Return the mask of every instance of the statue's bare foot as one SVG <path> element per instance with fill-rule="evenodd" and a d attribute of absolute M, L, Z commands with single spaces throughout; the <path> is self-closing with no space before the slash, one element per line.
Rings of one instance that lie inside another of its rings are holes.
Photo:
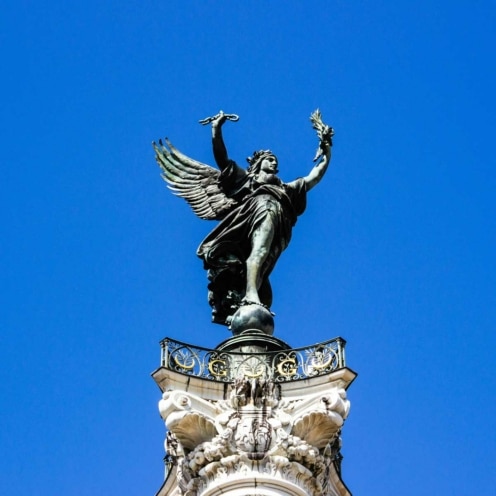
<path fill-rule="evenodd" d="M 242 305 L 251 304 L 255 304 L 262 305 L 260 301 L 260 299 L 257 292 L 247 292 L 245 296 L 242 300 L 241 303 Z"/>
<path fill-rule="evenodd" d="M 256 301 L 252 300 L 245 296 L 242 300 L 240 304 L 240 306 L 257 305 L 262 307 L 270 311 L 270 308 L 266 305 L 260 301 L 258 297 L 257 296 Z M 276 315 L 274 314 L 271 312 L 272 315 Z"/>

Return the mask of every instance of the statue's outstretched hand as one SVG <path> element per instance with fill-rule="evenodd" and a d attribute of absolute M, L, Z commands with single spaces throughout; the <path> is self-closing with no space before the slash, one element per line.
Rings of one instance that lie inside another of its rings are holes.
<path fill-rule="evenodd" d="M 205 125 L 211 123 L 213 127 L 219 127 L 223 125 L 226 120 L 229 120 L 235 122 L 239 120 L 239 116 L 235 114 L 225 114 L 222 110 L 214 116 L 203 119 L 199 121 L 200 124 Z"/>
<path fill-rule="evenodd" d="M 332 138 L 334 134 L 334 131 L 332 127 L 327 125 L 322 121 L 322 117 L 320 111 L 318 109 L 311 114 L 310 119 L 312 123 L 312 127 L 316 130 L 319 140 L 319 146 L 317 150 L 316 154 L 314 158 L 314 163 L 323 155 L 329 158 L 330 154 L 330 149 L 332 146 Z"/>
<path fill-rule="evenodd" d="M 226 114 L 221 110 L 220 110 L 218 114 L 212 118 L 212 127 L 220 127 L 226 122 L 227 118 Z"/>

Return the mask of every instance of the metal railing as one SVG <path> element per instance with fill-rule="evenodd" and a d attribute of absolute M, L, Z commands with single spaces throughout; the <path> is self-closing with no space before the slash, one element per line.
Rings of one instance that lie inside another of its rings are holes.
<path fill-rule="evenodd" d="M 161 341 L 161 365 L 166 368 L 183 374 L 219 382 L 231 382 L 239 378 L 250 378 L 270 379 L 276 382 L 286 382 L 304 379 L 328 374 L 338 369 L 345 367 L 345 340 L 339 337 L 307 347 L 280 351 L 251 353 L 231 352 L 209 349 L 191 345 L 168 338 Z"/>

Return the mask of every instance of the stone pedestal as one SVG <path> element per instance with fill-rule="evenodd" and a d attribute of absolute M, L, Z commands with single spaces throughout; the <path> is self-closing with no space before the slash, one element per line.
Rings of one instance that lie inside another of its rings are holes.
<path fill-rule="evenodd" d="M 192 353 L 188 357 L 184 345 L 171 348 L 168 340 L 167 361 L 152 374 L 163 394 L 158 408 L 168 430 L 165 444 L 170 471 L 157 496 L 264 496 L 281 495 L 342 496 L 350 494 L 340 477 L 340 432 L 350 408 L 345 392 L 357 374 L 344 366 L 344 349 L 329 342 L 302 350 L 280 350 L 282 341 L 271 351 L 263 353 L 242 352 L 243 347 L 250 346 L 244 341 L 235 351 L 225 352 L 226 347 L 232 349 L 233 342 L 220 344 L 221 350 L 203 350 L 209 366 L 196 367 L 195 360 L 200 363 L 201 349 L 188 348 Z M 233 378 L 228 371 L 217 378 L 233 380 L 213 380 L 201 376 L 197 371 L 212 368 L 210 362 L 226 360 L 226 352 L 233 358 L 229 363 L 238 374 Z M 260 364 L 263 357 L 267 358 L 265 367 L 244 366 L 251 359 Z M 184 372 L 196 370 L 196 375 Z"/>

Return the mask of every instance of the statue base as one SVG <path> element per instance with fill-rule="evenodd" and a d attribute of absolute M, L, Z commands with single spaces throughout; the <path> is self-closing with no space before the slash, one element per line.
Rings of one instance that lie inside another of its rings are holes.
<path fill-rule="evenodd" d="M 217 346 L 215 350 L 226 352 L 249 353 L 259 353 L 274 352 L 291 349 L 290 345 L 279 339 L 273 336 L 270 336 L 260 331 L 254 330 L 249 330 L 243 332 L 224 341 Z"/>
<path fill-rule="evenodd" d="M 272 313 L 264 306 L 257 304 L 247 304 L 239 307 L 232 318 L 229 328 L 235 336 L 247 331 L 260 331 L 267 335 L 271 336 L 274 331 L 274 319 Z"/>

